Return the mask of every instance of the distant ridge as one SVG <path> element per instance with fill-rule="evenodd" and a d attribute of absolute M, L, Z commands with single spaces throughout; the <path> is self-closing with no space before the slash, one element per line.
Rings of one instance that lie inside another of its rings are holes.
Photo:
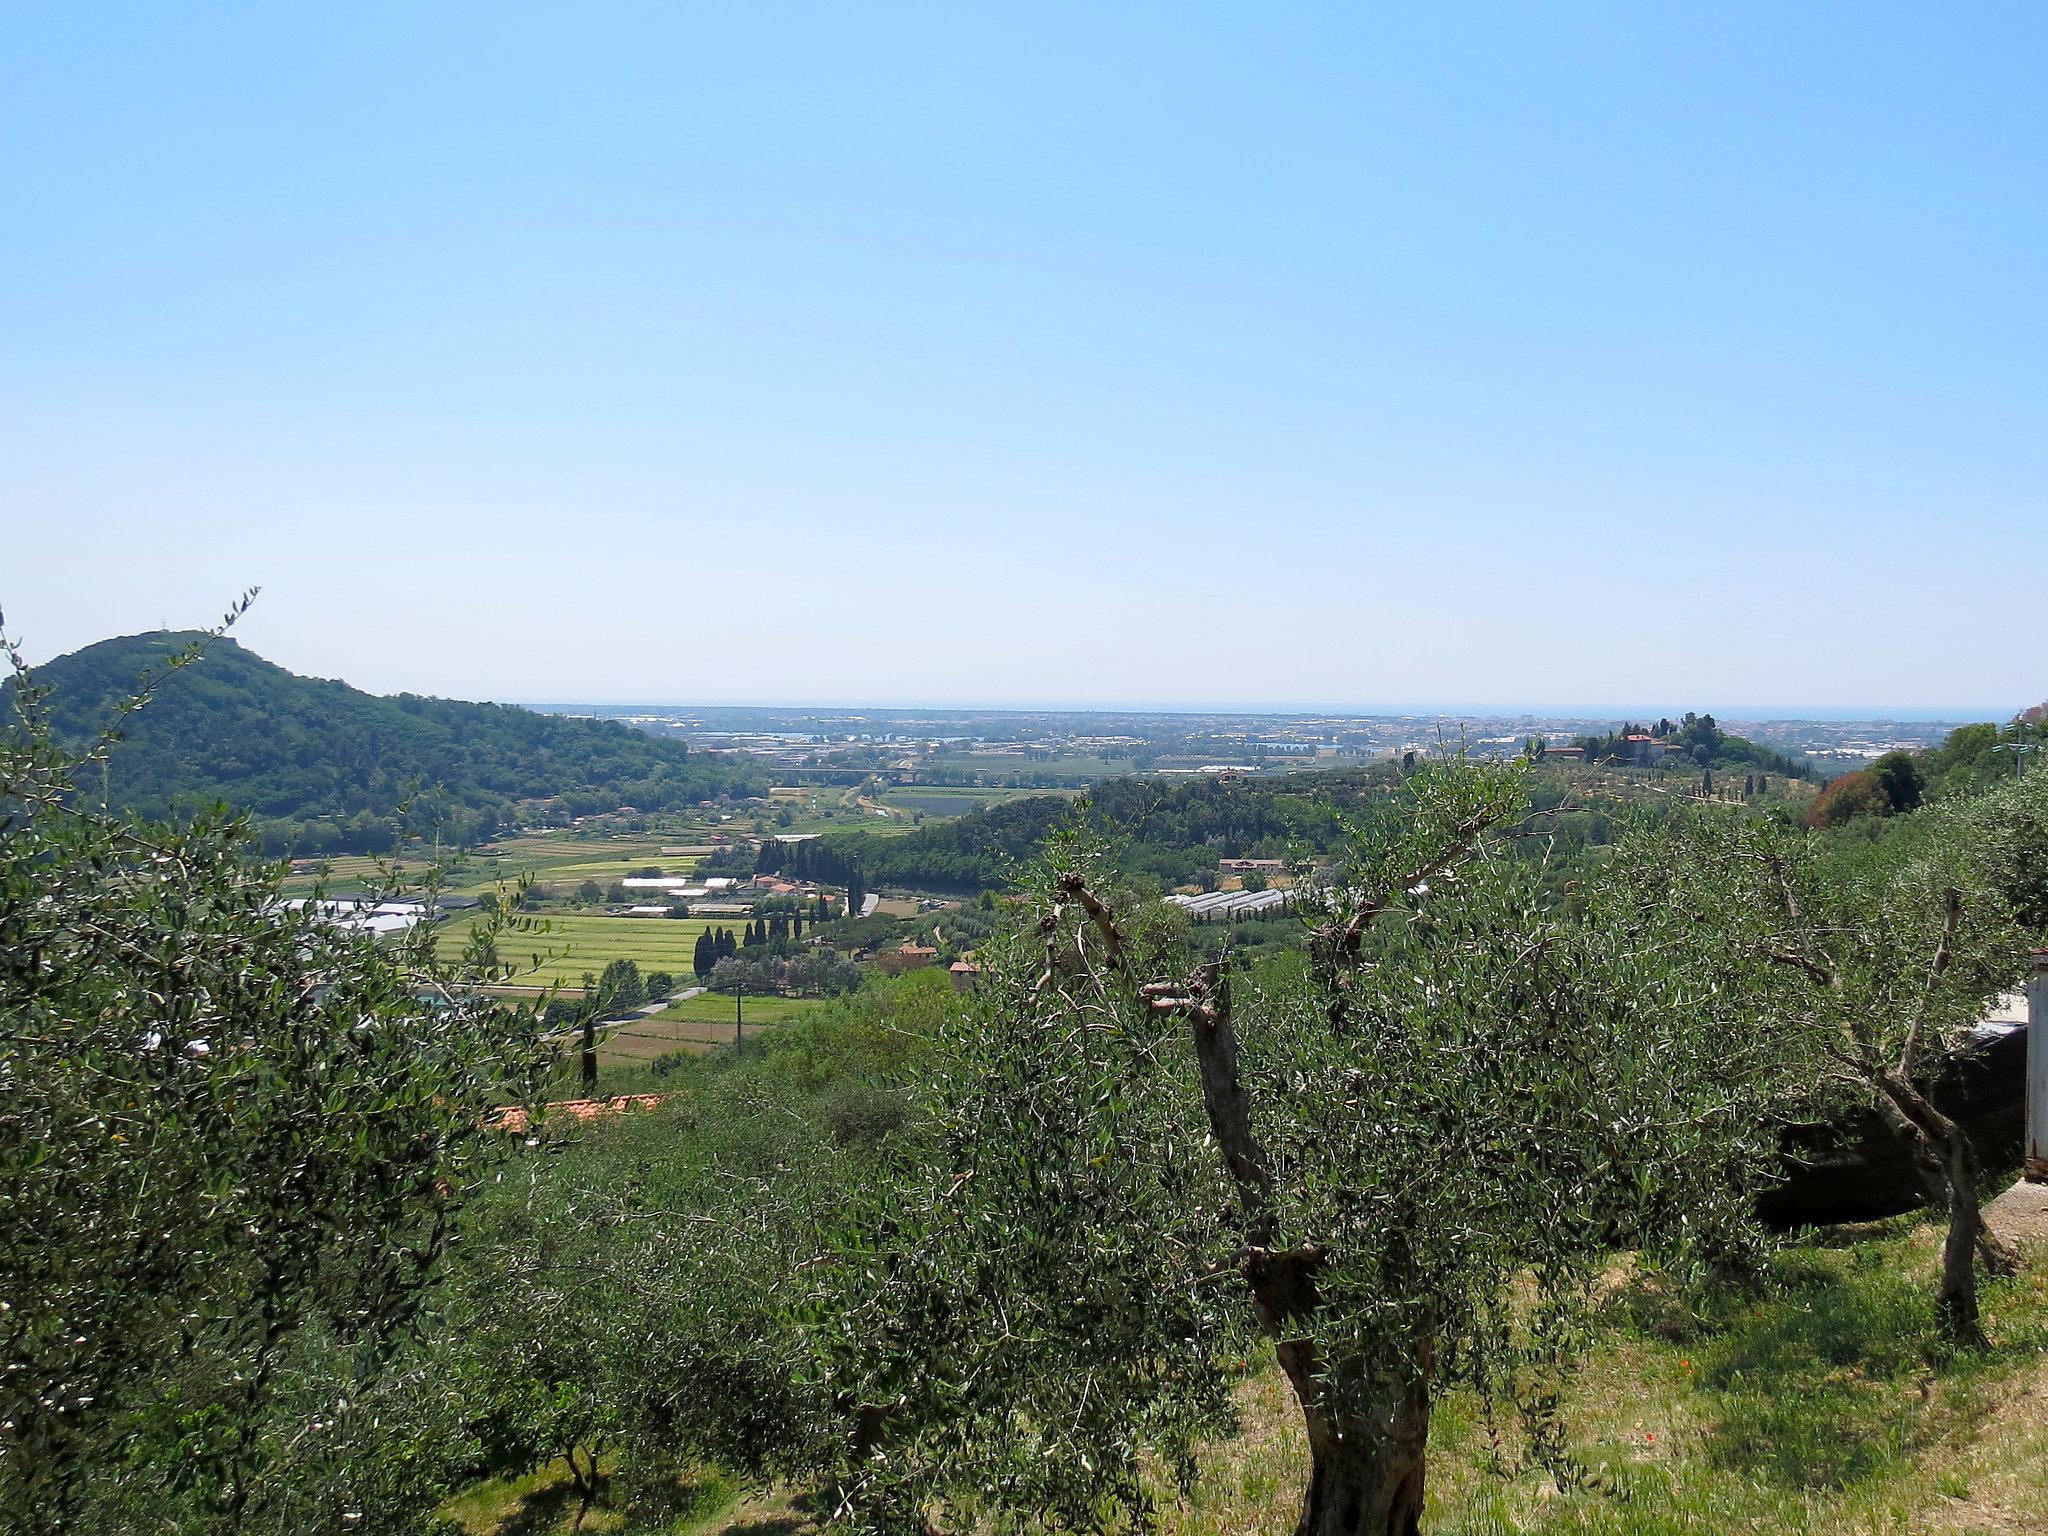
<path fill-rule="evenodd" d="M 344 683 L 295 675 L 229 639 L 220 639 L 199 663 L 174 674 L 129 725 L 111 760 L 108 783 L 113 804 L 155 819 L 189 813 L 223 801 L 251 814 L 270 852 L 385 852 L 406 835 L 437 836 L 456 846 L 488 838 L 510 822 L 519 800 L 554 798 L 577 815 L 631 805 L 642 810 L 675 809 L 730 790 L 758 789 L 759 772 L 693 757 L 681 743 L 655 738 L 618 722 L 547 715 L 517 706 L 365 693 Z M 50 705 L 60 737 L 81 743 L 96 734 L 141 675 L 200 637 L 191 633 L 153 632 L 100 641 L 35 669 L 35 679 L 52 689 Z M 14 728 L 10 684 L 7 724 Z"/>

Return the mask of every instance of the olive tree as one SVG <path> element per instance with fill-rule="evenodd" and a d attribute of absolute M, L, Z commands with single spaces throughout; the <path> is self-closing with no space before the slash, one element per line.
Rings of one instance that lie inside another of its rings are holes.
<path fill-rule="evenodd" d="M 1989 791 L 1961 802 L 1942 806 L 1930 819 L 1970 857 L 1983 883 L 2009 908 L 2015 920 L 2032 931 L 2037 944 L 2048 934 L 2048 769 L 2037 764 L 2022 776 L 1998 784 Z"/>
<path fill-rule="evenodd" d="M 1663 909 L 1620 882 L 1589 883 L 1550 903 L 1518 769 L 1449 763 L 1425 768 L 1359 834 L 1352 857 L 1298 903 L 1309 926 L 1306 960 L 1248 975 L 1224 960 L 1191 966 L 1173 911 L 1120 894 L 1111 856 L 1073 834 L 1054 838 L 1026 891 L 1029 922 L 985 947 L 983 982 L 935 1039 L 922 1086 L 930 1154 L 836 1257 L 836 1340 L 820 1346 L 842 1403 L 854 1405 L 839 1482 L 842 1509 L 876 1525 L 915 1528 L 936 1506 L 1087 1529 L 1146 1516 L 1164 1475 L 1191 1476 L 1199 1439 L 1230 1424 L 1230 1384 L 1262 1339 L 1275 1351 L 1305 1423 L 1310 1458 L 1298 1529 L 1306 1536 L 1417 1531 L 1424 1508 L 1427 1430 L 1435 1396 L 1460 1381 L 1527 1410 L 1537 1450 L 1555 1450 L 1554 1371 L 1568 1358 L 1598 1273 L 1617 1247 L 1671 1255 L 1743 1240 L 1746 1181 L 1773 1144 L 1764 1110 L 1777 1085 L 1771 1041 L 1739 1026 Z"/>
<path fill-rule="evenodd" d="M 135 823 L 98 807 L 94 769 L 146 686 L 95 747 L 68 753 L 51 736 L 42 694 L 16 656 L 9 727 L 0 737 L 0 1465 L 0 1525 L 26 1530 L 246 1527 L 285 1458 L 265 1438 L 266 1417 L 295 1334 L 316 1319 L 362 1375 L 418 1303 L 462 1203 L 514 1143 L 484 1123 L 488 1108 L 523 1094 L 539 1062 L 532 1017 L 471 997 L 434 958 L 425 933 L 394 950 L 279 899 L 277 867 L 259 862 L 246 825 L 220 812 L 178 826 Z M 297 1435 L 324 1433 L 328 1415 L 311 1415 Z"/>
<path fill-rule="evenodd" d="M 1688 916 L 1697 953 L 1723 970 L 1722 986 L 1746 999 L 1757 1031 L 1775 1036 L 1807 1063 L 1806 1079 L 1842 1085 L 1865 1098 L 1909 1148 L 1948 1224 L 1935 1306 L 1943 1328 L 1961 1342 L 1980 1338 L 1975 1263 L 2010 1272 L 2017 1258 L 1983 1223 L 1978 1156 L 1966 1132 L 1934 1103 L 1928 1088 L 1941 1060 L 1984 1015 L 1988 1004 L 2024 973 L 2025 945 L 1987 856 L 1993 845 L 1976 810 L 1933 811 L 1893 848 L 1859 849 L 1865 857 L 1831 860 L 1822 841 L 1766 820 L 1703 812 L 1679 823 L 1659 846 L 1639 846 L 1630 862 L 1643 895 Z"/>

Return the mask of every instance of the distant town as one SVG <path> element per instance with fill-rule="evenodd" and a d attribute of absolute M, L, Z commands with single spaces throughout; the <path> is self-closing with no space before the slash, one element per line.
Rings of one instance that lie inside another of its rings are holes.
<path fill-rule="evenodd" d="M 1474 756 L 1516 756 L 1534 740 L 1568 756 L 1575 740 L 1617 731 L 1626 721 L 1588 715 L 1298 714 L 724 707 L 644 705 L 563 705 L 559 713 L 619 720 L 655 735 L 683 739 L 696 750 L 747 757 L 816 782 L 879 780 L 923 786 L 1075 788 L 1105 777 L 1138 774 L 1266 773 L 1350 766 L 1461 747 Z M 1810 763 L 1823 778 L 1895 751 L 1933 747 L 1964 720 L 1723 718 L 1720 728 Z"/>

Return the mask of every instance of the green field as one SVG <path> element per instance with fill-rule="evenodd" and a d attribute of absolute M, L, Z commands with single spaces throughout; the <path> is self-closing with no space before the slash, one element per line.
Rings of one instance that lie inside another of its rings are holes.
<path fill-rule="evenodd" d="M 528 874 L 541 883 L 574 887 L 588 879 L 605 886 L 640 869 L 659 866 L 665 875 L 686 876 L 696 870 L 697 857 L 661 854 L 663 846 L 700 845 L 709 842 L 710 833 L 696 828 L 689 831 L 594 837 L 559 834 L 499 839 L 488 853 L 445 853 L 442 859 L 443 888 L 454 894 L 481 894 Z M 333 891 L 352 891 L 380 883 L 384 864 L 374 857 L 353 855 L 328 858 L 312 869 L 292 875 L 285 886 L 288 894 L 305 894 L 320 879 Z M 403 879 L 422 880 L 432 863 L 413 854 L 398 864 Z"/>
<path fill-rule="evenodd" d="M 877 796 L 880 803 L 891 808 L 922 814 L 928 818 L 949 819 L 981 808 L 1032 795 L 1074 793 L 1070 791 L 979 786 L 927 785 L 896 785 Z"/>
<path fill-rule="evenodd" d="M 731 997 L 708 994 L 677 1003 L 656 1015 L 608 1026 L 599 1045 L 600 1069 L 636 1067 L 677 1051 L 703 1051 L 734 1039 L 734 1005 Z M 751 997 L 743 1000 L 744 1034 L 750 1039 L 760 1030 L 790 1022 L 823 1005 L 819 1001 L 776 997 Z"/>
<path fill-rule="evenodd" d="M 500 853 L 468 856 L 451 875 L 451 885 L 472 895 L 527 874 L 540 884 L 576 886 L 589 879 L 604 886 L 645 868 L 658 867 L 668 876 L 687 876 L 698 864 L 696 857 L 661 854 L 661 847 L 698 844 L 705 840 L 700 833 L 671 833 L 587 839 L 565 836 L 502 839 L 494 846 Z"/>
<path fill-rule="evenodd" d="M 698 935 L 708 928 L 742 928 L 743 919 L 682 919 L 593 916 L 549 916 L 544 933 L 504 935 L 498 945 L 501 962 L 522 967 L 510 980 L 514 985 L 559 983 L 571 987 L 579 986 L 584 971 L 599 972 L 613 959 L 631 959 L 643 972 L 669 971 L 683 984 L 694 984 L 694 950 Z M 436 939 L 439 953 L 446 959 L 458 956 L 472 924 L 451 922 Z"/>
<path fill-rule="evenodd" d="M 430 862 L 416 857 L 408 860 L 389 860 L 367 855 L 340 855 L 323 860 L 309 868 L 289 875 L 281 887 L 287 896 L 309 896 L 317 885 L 334 892 L 351 892 L 385 885 L 394 869 L 402 882 L 421 882 L 432 867 Z"/>

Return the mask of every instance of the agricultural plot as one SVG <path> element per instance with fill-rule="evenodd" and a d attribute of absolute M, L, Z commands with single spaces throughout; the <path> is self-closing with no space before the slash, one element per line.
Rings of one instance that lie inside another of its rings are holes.
<path fill-rule="evenodd" d="M 528 874 L 538 882 L 574 887 L 589 879 L 605 886 L 638 870 L 657 866 L 667 875 L 688 876 L 700 861 L 695 856 L 663 854 L 661 848 L 707 843 L 709 835 L 695 830 L 615 837 L 577 837 L 565 834 L 501 838 L 488 853 L 446 853 L 441 860 L 443 889 L 453 894 L 479 895 Z M 386 864 L 377 858 L 351 855 L 334 857 L 289 878 L 285 887 L 287 895 L 305 895 L 321 880 L 330 891 L 356 891 L 381 884 Z M 414 856 L 398 863 L 401 878 L 409 882 L 423 881 L 433 862 Z"/>
<path fill-rule="evenodd" d="M 321 860 L 311 868 L 291 874 L 284 882 L 282 888 L 286 896 L 306 896 L 319 886 L 331 892 L 347 892 L 382 887 L 394 869 L 402 882 L 415 882 L 423 879 L 431 866 L 424 860 L 392 861 L 366 855 L 341 855 Z"/>
<path fill-rule="evenodd" d="M 651 1017 L 631 1020 L 608 1027 L 599 1043 L 599 1068 L 643 1066 L 659 1057 L 679 1051 L 699 1052 L 734 1039 L 734 1006 L 731 997 L 709 994 L 681 1002 Z M 773 997 L 750 997 L 743 1000 L 743 1030 L 746 1037 L 796 1019 L 821 1006 L 818 1001 Z"/>
<path fill-rule="evenodd" d="M 631 959 L 645 973 L 665 970 L 686 984 L 694 982 L 693 966 L 696 938 L 708 928 L 741 928 L 740 920 L 629 918 L 601 916 L 558 916 L 547 918 L 546 932 L 504 936 L 498 944 L 501 961 L 521 967 L 509 980 L 515 985 L 579 985 L 584 971 L 599 972 L 613 959 Z M 450 924 L 436 940 L 441 954 L 450 959 L 459 954 L 468 932 L 469 924 Z"/>
<path fill-rule="evenodd" d="M 1061 793 L 1056 791 L 980 786 L 924 785 L 910 784 L 887 789 L 878 796 L 879 803 L 891 808 L 919 813 L 930 818 L 947 819 L 964 815 L 974 810 L 1034 794 Z"/>
<path fill-rule="evenodd" d="M 644 868 L 659 867 L 666 875 L 687 876 L 699 862 L 693 856 L 661 854 L 661 848 L 697 842 L 696 834 L 670 833 L 621 838 L 581 839 L 564 836 L 506 839 L 497 844 L 498 853 L 468 856 L 452 874 L 450 884 L 467 894 L 477 894 L 527 874 L 540 884 L 576 886 L 589 879 L 605 886 Z"/>

